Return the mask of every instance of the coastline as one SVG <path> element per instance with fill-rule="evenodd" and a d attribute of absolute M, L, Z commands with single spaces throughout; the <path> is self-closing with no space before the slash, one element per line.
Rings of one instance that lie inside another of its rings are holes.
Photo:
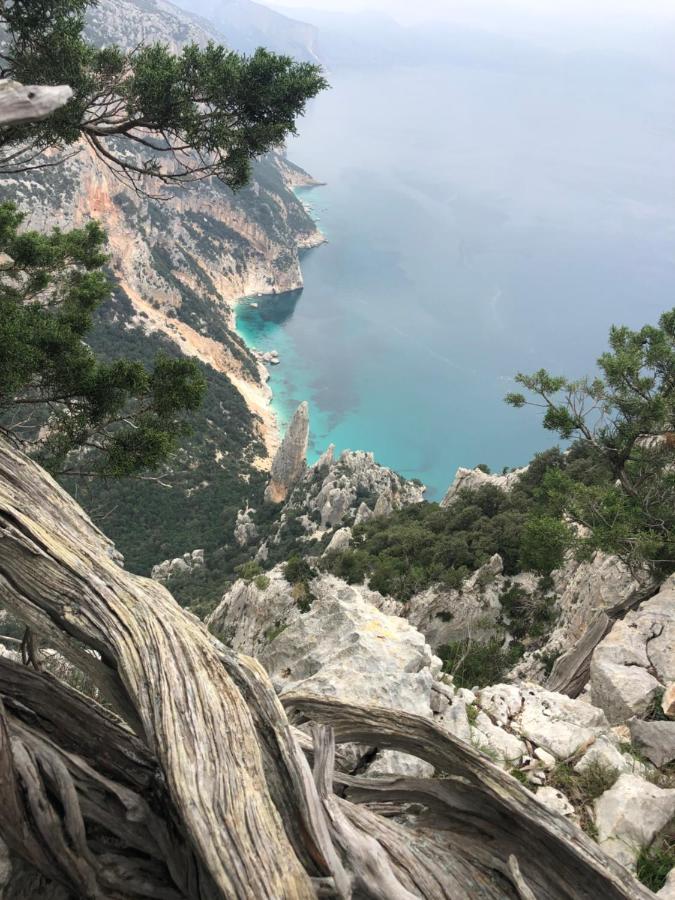
<path fill-rule="evenodd" d="M 262 354 L 259 348 L 249 342 L 238 326 L 237 308 L 244 304 L 252 305 L 260 297 L 270 298 L 281 293 L 292 293 L 273 290 L 238 297 L 228 302 L 232 311 L 233 329 L 251 355 L 255 358 L 260 376 L 259 385 L 230 373 L 229 378 L 242 395 L 249 409 L 260 421 L 259 433 L 268 453 L 268 458 L 256 458 L 254 465 L 262 471 L 269 471 L 274 456 L 281 443 L 281 428 L 278 411 L 274 407 L 274 394 L 269 384 L 270 376 L 270 363 L 261 358 Z M 299 191 L 308 191 L 325 185 L 291 163 L 284 158 L 280 158 L 283 162 L 283 177 L 288 187 L 292 190 L 315 225 L 314 233 L 305 237 L 299 236 L 296 246 L 299 251 L 306 251 L 327 243 L 327 239 L 318 226 L 312 207 L 299 196 Z M 294 290 L 302 290 L 302 272 L 300 272 L 301 283 Z"/>

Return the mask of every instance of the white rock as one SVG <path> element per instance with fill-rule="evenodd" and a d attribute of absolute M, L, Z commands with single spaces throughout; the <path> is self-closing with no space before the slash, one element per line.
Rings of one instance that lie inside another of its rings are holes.
<path fill-rule="evenodd" d="M 646 669 L 636 665 L 623 665 L 612 663 L 595 653 L 591 663 L 592 700 L 594 705 L 604 710 L 610 723 L 619 724 L 634 716 L 641 716 L 646 713 L 661 687 L 660 683 Z"/>
<path fill-rule="evenodd" d="M 456 697 L 444 715 L 436 720 L 436 724 L 442 727 L 458 739 L 467 743 L 471 743 L 472 736 L 470 723 L 467 715 L 465 702 L 461 698 Z"/>
<path fill-rule="evenodd" d="M 633 767 L 630 762 L 611 742 L 607 737 L 601 735 L 586 752 L 574 767 L 575 772 L 583 773 L 594 764 L 598 764 L 604 768 L 615 769 L 619 774 L 633 771 Z"/>
<path fill-rule="evenodd" d="M 333 535 L 325 551 L 325 554 L 336 553 L 348 548 L 352 537 L 352 529 L 348 527 L 337 529 Z"/>
<path fill-rule="evenodd" d="M 540 747 L 537 747 L 534 751 L 534 756 L 541 764 L 543 768 L 549 770 L 555 767 L 557 762 L 555 757 L 547 751 Z"/>
<path fill-rule="evenodd" d="M 564 695 L 544 690 L 534 685 L 527 685 L 522 689 L 523 707 L 521 712 L 512 722 L 512 727 L 535 744 L 547 750 L 558 759 L 568 758 L 590 744 L 609 727 L 603 711 L 581 701 L 572 699 Z"/>
<path fill-rule="evenodd" d="M 550 786 L 544 786 L 537 789 L 536 794 L 537 799 L 553 811 L 567 817 L 575 815 L 575 811 L 572 805 L 562 792 Z"/>
<path fill-rule="evenodd" d="M 476 700 L 476 695 L 471 690 L 464 688 L 459 688 L 456 692 L 457 696 L 461 698 L 467 705 L 471 705 L 475 704 Z"/>
<path fill-rule="evenodd" d="M 517 686 L 509 684 L 499 684 L 481 689 L 477 696 L 477 702 L 486 713 L 499 725 L 507 725 L 509 720 L 518 714 L 522 708 L 523 700 L 521 692 Z"/>
<path fill-rule="evenodd" d="M 433 766 L 413 756 L 398 751 L 388 750 L 381 750 L 367 769 L 367 777 L 387 776 L 392 775 L 416 778 L 431 778 L 435 772 Z"/>
<path fill-rule="evenodd" d="M 297 617 L 273 642 L 262 649 L 259 656 L 282 694 L 298 689 L 364 704 L 374 704 L 431 717 L 430 693 L 440 662 L 431 652 L 422 635 L 401 618 L 384 615 L 367 601 L 362 590 L 331 576 L 323 576 L 310 584 L 315 598 L 308 612 Z"/>
<path fill-rule="evenodd" d="M 494 724 L 484 711 L 480 711 L 477 716 L 471 732 L 472 744 L 488 752 L 497 764 L 506 769 L 518 768 L 524 756 L 527 752 L 527 748 L 522 740 Z"/>
<path fill-rule="evenodd" d="M 515 470 L 504 475 L 489 474 L 478 468 L 472 469 L 460 467 L 457 471 L 453 481 L 441 502 L 441 507 L 448 507 L 460 493 L 465 490 L 474 491 L 489 484 L 508 492 L 517 482 L 527 467 Z"/>
<path fill-rule="evenodd" d="M 649 845 L 675 814 L 675 790 L 660 788 L 637 776 L 630 774 L 622 774 L 614 785 L 595 801 L 595 822 L 598 833 L 598 842 L 606 853 L 628 868 L 634 869 L 640 850 Z"/>
<path fill-rule="evenodd" d="M 640 604 L 638 608 L 627 613 L 623 620 L 617 622 L 609 633 L 595 649 L 591 664 L 592 702 L 603 707 L 612 723 L 624 722 L 632 715 L 643 716 L 658 691 L 675 679 L 675 579 L 670 578 L 662 586 L 658 594 Z"/>
<path fill-rule="evenodd" d="M 675 760 L 675 721 L 643 721 L 633 718 L 629 723 L 632 742 L 637 747 L 641 754 L 651 761 L 656 767 L 663 768 Z"/>

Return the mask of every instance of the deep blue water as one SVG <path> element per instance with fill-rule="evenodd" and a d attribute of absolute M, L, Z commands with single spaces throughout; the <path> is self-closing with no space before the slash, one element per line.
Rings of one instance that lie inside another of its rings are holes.
<path fill-rule="evenodd" d="M 327 184 L 304 194 L 330 243 L 304 255 L 305 289 L 297 294 L 255 299 L 258 309 L 245 302 L 239 307 L 238 328 L 250 345 L 279 351 L 282 363 L 271 370 L 275 405 L 283 423 L 303 398 L 310 403 L 313 457 L 331 441 L 341 448 L 373 450 L 379 461 L 428 484 L 430 497 L 439 498 L 458 466 L 486 463 L 496 470 L 525 463 L 533 453 L 554 443 L 556 437 L 543 431 L 534 411 L 514 411 L 501 402 L 514 373 L 543 367 L 571 375 L 587 374 L 604 348 L 610 324 L 652 322 L 675 301 L 675 90 L 666 76 L 610 58 L 576 67 L 556 59 L 514 69 L 443 65 L 340 71 L 331 75 L 332 89 L 316 100 L 289 149 L 290 157 Z"/>

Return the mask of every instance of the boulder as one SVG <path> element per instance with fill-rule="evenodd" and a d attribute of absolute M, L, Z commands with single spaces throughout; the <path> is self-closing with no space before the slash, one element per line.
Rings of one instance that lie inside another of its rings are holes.
<path fill-rule="evenodd" d="M 404 619 L 383 614 L 367 600 L 367 591 L 330 576 L 322 576 L 311 583 L 313 598 L 310 610 L 294 618 L 289 625 L 259 652 L 259 658 L 271 676 L 276 689 L 281 695 L 295 691 L 338 697 L 348 702 L 398 709 L 430 718 L 434 715 L 431 704 L 432 687 L 440 671 L 441 663 L 432 653 L 423 636 Z M 399 753 L 393 753 L 376 760 L 376 773 L 393 772 L 425 776 L 431 773 L 429 765 L 406 758 L 398 763 Z"/>
<path fill-rule="evenodd" d="M 480 711 L 476 717 L 471 733 L 471 742 L 490 756 L 496 764 L 506 769 L 518 768 L 528 751 L 524 742 L 515 735 L 495 725 L 485 712 Z"/>
<path fill-rule="evenodd" d="M 562 792 L 550 786 L 541 786 L 536 791 L 536 795 L 537 799 L 553 811 L 561 815 L 568 817 L 574 816 L 575 811 L 572 805 Z"/>
<path fill-rule="evenodd" d="M 601 736 L 590 747 L 576 764 L 573 769 L 580 774 L 586 771 L 595 763 L 606 769 L 614 769 L 618 774 L 633 772 L 636 765 L 622 754 L 607 736 Z"/>
<path fill-rule="evenodd" d="M 341 552 L 349 547 L 352 537 L 352 529 L 348 527 L 344 527 L 337 530 L 333 535 L 325 551 L 326 554 Z"/>
<path fill-rule="evenodd" d="M 628 868 L 634 869 L 640 850 L 649 845 L 675 814 L 675 790 L 661 788 L 633 774 L 622 774 L 613 786 L 595 801 L 594 805 L 598 842 L 606 853 Z"/>
<path fill-rule="evenodd" d="M 499 725 L 507 725 L 510 719 L 516 716 L 522 708 L 523 702 L 522 693 L 516 685 L 506 684 L 499 684 L 484 688 L 478 693 L 477 702 L 486 713 Z"/>
<path fill-rule="evenodd" d="M 166 560 L 154 566 L 151 571 L 151 579 L 165 583 L 178 574 L 186 574 L 203 567 L 205 562 L 203 549 L 198 549 L 171 560 Z"/>
<path fill-rule="evenodd" d="M 604 710 L 611 724 L 619 724 L 634 716 L 645 715 L 661 689 L 660 683 L 646 669 L 636 665 L 620 665 L 609 662 L 596 654 L 591 661 L 591 695 L 593 704 Z"/>
<path fill-rule="evenodd" d="M 244 510 L 238 510 L 234 531 L 234 537 L 238 545 L 243 548 L 256 542 L 258 535 L 257 528 L 252 518 L 256 511 L 248 507 Z"/>
<path fill-rule="evenodd" d="M 591 694 L 594 704 L 601 706 L 614 724 L 625 721 L 633 715 L 644 716 L 658 692 L 675 679 L 675 579 L 671 578 L 663 584 L 658 594 L 642 603 L 613 626 L 611 630 L 595 649 L 591 662 Z"/>
<path fill-rule="evenodd" d="M 638 719 L 630 719 L 629 724 L 632 742 L 637 747 L 641 754 L 651 761 L 657 768 L 662 768 L 675 760 L 675 721 L 642 721 Z"/>
<path fill-rule="evenodd" d="M 286 499 L 290 490 L 301 478 L 306 468 L 306 459 L 309 431 L 309 410 L 307 402 L 302 402 L 298 407 L 291 421 L 273 461 L 270 474 L 270 480 L 265 490 L 265 501 L 273 503 L 281 503 Z"/>
<path fill-rule="evenodd" d="M 584 748 L 591 745 L 600 735 L 608 731 L 609 725 L 603 711 L 580 700 L 572 699 L 564 695 L 544 690 L 534 685 L 527 685 L 522 688 L 523 703 L 522 710 L 511 722 L 512 729 L 535 744 L 547 750 L 558 759 L 565 759 L 574 755 Z"/>
<path fill-rule="evenodd" d="M 314 598 L 309 612 L 295 618 L 281 634 L 258 654 L 281 694 L 298 690 L 339 697 L 344 700 L 385 706 L 431 716 L 430 696 L 432 683 L 441 669 L 441 663 L 431 652 L 423 636 L 404 619 L 383 614 L 370 603 L 359 586 L 351 586 L 332 576 L 323 576 L 310 584 Z"/>

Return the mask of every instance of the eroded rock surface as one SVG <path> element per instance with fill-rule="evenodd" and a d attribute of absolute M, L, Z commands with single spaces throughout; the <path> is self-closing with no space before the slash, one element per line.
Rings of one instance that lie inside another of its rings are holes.
<path fill-rule="evenodd" d="M 307 402 L 303 401 L 298 407 L 291 421 L 273 461 L 270 474 L 270 481 L 265 490 L 265 501 L 273 503 L 281 503 L 286 499 L 290 490 L 300 479 L 305 471 L 309 429 L 309 410 Z"/>

